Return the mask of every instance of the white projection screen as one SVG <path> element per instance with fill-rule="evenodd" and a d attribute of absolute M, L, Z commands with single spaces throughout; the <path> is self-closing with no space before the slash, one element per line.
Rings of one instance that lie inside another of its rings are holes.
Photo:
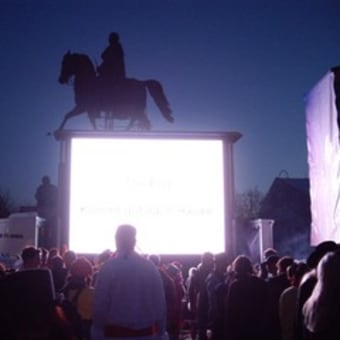
<path fill-rule="evenodd" d="M 104 137 L 98 138 L 78 136 L 69 139 L 68 190 L 68 247 L 78 253 L 97 254 L 107 249 L 115 250 L 114 236 L 117 226 L 121 224 L 133 224 L 137 229 L 137 251 L 144 254 L 187 255 L 201 254 L 206 251 L 216 253 L 225 251 L 226 227 L 230 212 L 225 208 L 229 205 L 230 195 L 226 187 L 233 187 L 230 179 L 231 163 L 230 157 L 226 157 L 225 138 L 186 138 L 174 137 L 170 138 Z"/>

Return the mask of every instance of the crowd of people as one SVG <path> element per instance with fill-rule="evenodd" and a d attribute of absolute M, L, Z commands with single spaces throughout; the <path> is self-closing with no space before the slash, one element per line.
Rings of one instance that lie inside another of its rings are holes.
<path fill-rule="evenodd" d="M 224 253 L 219 254 L 203 253 L 198 264 L 189 268 L 178 261 L 165 262 L 158 254 L 141 255 L 135 251 L 136 229 L 128 224 L 117 227 L 114 251 L 106 250 L 96 258 L 87 257 L 66 249 L 26 247 L 22 250 L 20 268 L 15 270 L 0 265 L 0 330 L 2 339 L 25 340 L 56 340 L 147 339 L 244 340 L 252 339 L 275 340 L 328 340 L 339 339 L 340 331 L 337 320 L 340 310 L 340 247 L 333 241 L 324 242 L 317 246 L 305 261 L 298 261 L 292 257 L 280 254 L 274 249 L 266 249 L 262 263 L 253 263 L 246 255 L 239 255 L 232 259 Z"/>

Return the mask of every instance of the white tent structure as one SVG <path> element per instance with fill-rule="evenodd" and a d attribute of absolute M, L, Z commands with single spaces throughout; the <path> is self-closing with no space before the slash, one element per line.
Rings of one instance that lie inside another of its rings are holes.
<path fill-rule="evenodd" d="M 339 133 L 338 112 L 336 103 L 340 73 L 338 66 L 327 72 L 324 76 L 312 89 L 309 93 L 306 99 L 306 126 L 308 158 L 310 185 L 311 211 L 312 216 L 311 235 L 311 245 L 316 245 L 321 242 L 328 240 L 332 240 L 336 242 L 340 242 L 340 158 Z"/>

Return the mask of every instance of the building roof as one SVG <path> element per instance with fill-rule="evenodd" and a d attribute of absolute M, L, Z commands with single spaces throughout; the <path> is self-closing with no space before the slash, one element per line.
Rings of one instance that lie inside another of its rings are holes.
<path fill-rule="evenodd" d="M 274 214 L 276 215 L 280 210 L 282 214 L 287 214 L 287 208 L 292 211 L 303 213 L 310 209 L 309 182 L 309 178 L 284 178 L 278 177 L 274 179 L 274 180 L 269 190 L 265 196 L 261 204 L 260 215 L 265 216 L 269 214 Z"/>
<path fill-rule="evenodd" d="M 275 186 L 279 183 L 292 187 L 292 188 L 309 195 L 309 179 L 307 178 L 284 178 L 276 177 L 269 191 L 273 188 L 275 189 Z"/>

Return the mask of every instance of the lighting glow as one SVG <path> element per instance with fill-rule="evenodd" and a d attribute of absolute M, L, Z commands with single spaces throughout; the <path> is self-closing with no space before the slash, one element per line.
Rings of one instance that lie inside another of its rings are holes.
<path fill-rule="evenodd" d="M 205 251 L 219 252 L 224 251 L 225 231 L 225 219 L 223 145 L 223 140 L 189 139 L 154 139 L 98 138 L 71 138 L 69 238 L 70 249 L 82 253 L 99 253 L 106 249 L 114 249 L 114 236 L 117 226 L 124 223 L 133 224 L 137 229 L 137 248 L 141 253 L 174 254 L 201 254 Z"/>

